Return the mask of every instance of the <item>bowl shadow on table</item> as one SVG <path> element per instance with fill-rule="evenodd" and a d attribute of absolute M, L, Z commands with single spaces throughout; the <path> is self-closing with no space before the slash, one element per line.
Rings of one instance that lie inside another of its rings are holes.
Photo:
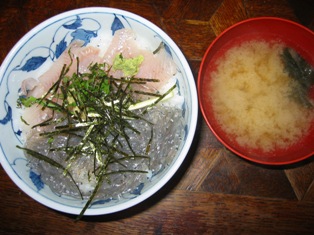
<path fill-rule="evenodd" d="M 270 170 L 286 170 L 304 167 L 304 166 L 314 162 L 314 155 L 305 159 L 294 163 L 279 165 L 271 165 L 254 162 L 244 158 L 234 153 L 226 148 L 225 149 L 229 155 L 233 155 L 230 157 L 236 157 L 239 161 L 243 161 L 246 164 L 252 165 L 253 166 Z"/>
<path fill-rule="evenodd" d="M 201 121 L 201 115 L 198 115 L 198 119 L 197 124 L 195 135 L 192 143 L 187 155 L 185 159 L 173 177 L 158 191 L 153 195 L 147 199 L 140 203 L 130 208 L 117 212 L 109 214 L 104 215 L 92 216 L 83 216 L 79 221 L 90 222 L 105 222 L 116 221 L 134 216 L 148 210 L 157 204 L 165 198 L 178 184 L 190 166 L 194 158 L 201 135 L 198 133 L 200 129 Z M 66 216 L 74 220 L 78 217 L 75 215 L 66 214 L 61 212 L 56 212 Z M 199 109 L 197 113 L 200 113 Z"/>

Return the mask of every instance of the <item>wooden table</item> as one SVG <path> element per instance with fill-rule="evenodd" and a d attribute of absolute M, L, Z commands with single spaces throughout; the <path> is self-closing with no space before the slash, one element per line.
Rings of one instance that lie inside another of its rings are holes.
<path fill-rule="evenodd" d="M 0 169 L 0 234 L 310 234 L 314 234 L 314 163 L 313 158 L 295 165 L 280 167 L 270 167 L 254 164 L 241 159 L 224 148 L 213 135 L 200 115 L 195 141 L 184 163 L 177 174 L 158 193 L 142 203 L 128 210 L 106 216 L 84 217 L 80 222 L 74 222 L 74 217 L 50 209 L 36 202 L 21 191 L 9 178 L 1 166 Z M 34 26 L 58 13 L 77 8 L 91 6 L 103 6 L 124 9 L 142 16 L 155 23 L 170 35 L 186 55 L 196 79 L 202 57 L 207 47 L 222 30 L 239 21 L 256 16 L 276 16 L 292 20 L 314 29 L 314 2 L 310 0 L 255 0 L 185 0 L 115 0 L 111 1 L 83 0 L 70 1 L 60 0 L 22 0 L 8 0 L 0 2 L 0 61 L 2 62 L 9 51 L 18 40 Z"/>

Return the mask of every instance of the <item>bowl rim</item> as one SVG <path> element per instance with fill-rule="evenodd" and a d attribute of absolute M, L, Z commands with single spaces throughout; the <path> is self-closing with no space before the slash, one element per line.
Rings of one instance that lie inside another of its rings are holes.
<path fill-rule="evenodd" d="M 64 17 L 81 14 L 94 12 L 115 14 L 127 17 L 132 20 L 140 22 L 148 28 L 158 34 L 175 52 L 180 61 L 182 67 L 185 68 L 186 77 L 191 99 L 189 130 L 186 135 L 185 141 L 180 153 L 175 161 L 171 165 L 167 172 L 155 184 L 142 194 L 123 203 L 107 207 L 95 208 L 88 208 L 84 214 L 84 216 L 95 215 L 101 215 L 114 213 L 125 210 L 138 204 L 150 197 L 162 188 L 173 176 L 178 170 L 187 156 L 195 135 L 198 117 L 198 99 L 196 85 L 193 74 L 185 56 L 181 50 L 168 34 L 155 24 L 141 16 L 125 10 L 109 7 L 84 7 L 63 12 L 46 19 L 34 27 L 18 40 L 6 56 L 2 63 L 0 68 L 1 82 L 3 81 L 3 76 L 7 67 L 7 65 L 11 63 L 12 58 L 25 43 L 26 41 L 31 39 L 36 33 L 46 26 L 53 24 Z M 55 210 L 70 214 L 79 214 L 83 208 L 76 208 L 53 201 L 37 193 L 29 188 L 19 177 L 10 166 L 10 164 L 6 159 L 0 142 L 0 163 L 11 180 L 25 193 L 39 203 Z"/>
<path fill-rule="evenodd" d="M 209 46 L 206 50 L 202 58 L 198 75 L 197 80 L 198 98 L 202 115 L 207 125 L 217 139 L 228 149 L 235 154 L 244 159 L 258 164 L 264 165 L 275 166 L 290 165 L 304 160 L 309 158 L 314 155 L 314 149 L 313 151 L 294 160 L 280 161 L 268 162 L 270 161 L 259 160 L 251 157 L 237 150 L 231 145 L 229 144 L 221 138 L 209 121 L 206 115 L 205 108 L 203 101 L 203 95 L 201 91 L 202 72 L 207 68 L 205 63 L 206 59 L 212 48 L 220 39 L 222 37 L 231 30 L 241 25 L 255 21 L 262 21 L 266 20 L 275 21 L 280 21 L 289 24 L 293 25 L 306 31 L 314 36 L 314 32 L 305 26 L 291 20 L 283 18 L 270 16 L 262 16 L 260 17 L 254 17 L 243 20 L 236 23 L 230 26 L 225 29 L 211 42 Z"/>

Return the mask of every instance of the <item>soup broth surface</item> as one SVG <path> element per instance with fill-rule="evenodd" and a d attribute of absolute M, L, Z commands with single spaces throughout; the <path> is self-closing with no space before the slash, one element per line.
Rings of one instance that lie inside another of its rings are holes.
<path fill-rule="evenodd" d="M 218 122 L 222 131 L 233 138 L 241 146 L 268 152 L 289 147 L 306 134 L 311 126 L 313 119 L 313 109 L 306 108 L 290 97 L 293 91 L 293 81 L 285 71 L 283 62 L 280 56 L 285 46 L 284 44 L 277 42 L 268 42 L 255 40 L 242 43 L 229 49 L 221 58 L 216 61 L 217 69 L 211 73 L 211 81 L 209 95 L 214 113 L 215 118 Z"/>

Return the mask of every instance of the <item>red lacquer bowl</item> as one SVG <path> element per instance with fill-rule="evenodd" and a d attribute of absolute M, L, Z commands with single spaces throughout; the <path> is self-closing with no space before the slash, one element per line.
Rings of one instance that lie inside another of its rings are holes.
<path fill-rule="evenodd" d="M 282 165 L 295 163 L 308 158 L 314 155 L 314 121 L 307 135 L 288 148 L 284 149 L 279 149 L 268 153 L 258 150 L 251 150 L 241 146 L 221 129 L 215 119 L 208 94 L 209 90 L 209 86 L 211 79 L 210 73 L 215 69 L 215 61 L 231 47 L 248 40 L 262 39 L 267 41 L 278 40 L 293 48 L 305 59 L 314 66 L 314 32 L 307 28 L 301 25 L 291 21 L 283 19 L 271 17 L 260 17 L 246 20 L 238 23 L 225 30 L 214 40 L 208 48 L 203 58 L 198 77 L 197 85 L 201 111 L 208 126 L 217 138 L 230 150 L 239 156 L 251 161 L 258 163 L 270 165 Z M 312 89 L 311 96 L 313 97 L 314 89 Z"/>

